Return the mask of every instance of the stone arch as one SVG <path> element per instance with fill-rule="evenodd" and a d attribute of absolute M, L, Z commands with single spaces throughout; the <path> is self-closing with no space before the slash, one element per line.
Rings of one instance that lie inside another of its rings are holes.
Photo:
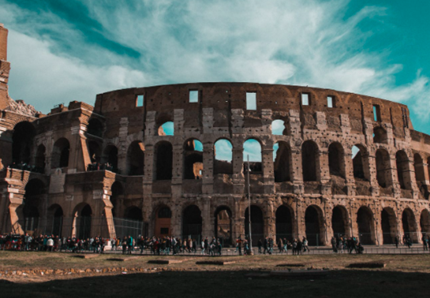
<path fill-rule="evenodd" d="M 281 119 L 276 119 L 272 121 L 271 126 L 272 135 L 286 135 L 286 128 L 285 121 Z"/>
<path fill-rule="evenodd" d="M 274 165 L 274 176 L 275 182 L 280 182 L 291 181 L 291 170 L 292 156 L 290 147 L 287 142 L 280 141 L 275 144 L 273 153 Z"/>
<path fill-rule="evenodd" d="M 410 181 L 409 160 L 407 155 L 404 150 L 400 150 L 396 152 L 396 164 L 398 181 L 401 189 L 410 189 L 411 187 Z"/>
<path fill-rule="evenodd" d="M 309 140 L 302 143 L 302 163 L 303 177 L 303 181 L 307 182 L 308 181 L 318 181 L 317 171 L 319 164 L 319 152 L 317 144 L 313 141 Z"/>
<path fill-rule="evenodd" d="M 45 167 L 46 166 L 45 159 L 46 148 L 45 147 L 43 144 L 41 144 L 37 147 L 36 151 L 35 160 L 35 167 L 34 171 L 42 173 L 44 173 Z"/>
<path fill-rule="evenodd" d="M 328 149 L 329 165 L 330 176 L 338 176 L 342 178 L 345 178 L 345 165 L 344 154 L 344 150 L 342 146 L 339 142 L 335 142 L 331 143 Z"/>
<path fill-rule="evenodd" d="M 31 123 L 27 121 L 23 121 L 15 125 L 12 136 L 12 162 L 16 164 L 24 163 L 28 165 L 31 161 L 30 159 L 33 147 L 34 139 L 36 135 L 36 131 L 35 127 Z"/>
<path fill-rule="evenodd" d="M 292 208 L 286 205 L 282 205 L 277 208 L 276 213 L 276 239 L 282 238 L 282 239 L 286 238 L 288 240 L 292 240 L 293 234 L 293 217 L 294 217 Z"/>
<path fill-rule="evenodd" d="M 43 210 L 46 198 L 42 197 L 47 191 L 45 183 L 39 179 L 32 179 L 27 182 L 25 187 L 25 191 L 23 203 L 16 211 L 20 219 L 24 231 L 31 231 L 36 233 L 40 227 L 40 217 L 44 210 Z"/>
<path fill-rule="evenodd" d="M 52 235 L 62 237 L 63 221 L 64 213 L 62 207 L 58 204 L 52 204 L 48 209 L 48 222 L 50 223 L 50 227 L 47 227 L 48 230 L 50 230 Z"/>
<path fill-rule="evenodd" d="M 419 190 L 421 195 L 426 199 L 428 198 L 429 194 L 425 179 L 424 164 L 424 163 L 423 159 L 419 153 L 415 153 L 414 156 L 414 165 L 415 179 Z"/>
<path fill-rule="evenodd" d="M 260 173 L 262 173 L 263 169 L 262 168 L 262 146 L 261 141 L 255 138 L 248 138 L 243 144 L 243 161 L 246 162 L 249 154 L 250 169 L 253 174 Z"/>
<path fill-rule="evenodd" d="M 217 139 L 214 145 L 214 159 L 213 157 L 214 165 L 213 169 L 214 171 L 214 175 L 219 174 L 233 174 L 233 167 L 232 163 L 233 151 L 233 146 L 230 140 L 225 138 Z"/>
<path fill-rule="evenodd" d="M 428 210 L 427 209 L 423 209 L 420 216 L 420 222 L 421 232 L 423 236 L 430 237 L 430 214 Z"/>
<path fill-rule="evenodd" d="M 394 244 L 395 242 L 395 237 L 398 236 L 397 227 L 397 221 L 395 212 L 392 208 L 388 207 L 385 207 L 381 212 L 381 225 L 383 240 L 383 244 Z"/>
<path fill-rule="evenodd" d="M 183 179 L 201 179 L 203 174 L 203 145 L 198 139 L 192 138 L 185 141 L 183 148 Z"/>
<path fill-rule="evenodd" d="M 111 189 L 111 195 L 110 200 L 112 204 L 112 216 L 114 217 L 119 216 L 122 212 L 121 213 L 122 205 L 122 201 L 121 199 L 124 194 L 124 188 L 120 181 L 116 181 L 112 184 Z"/>
<path fill-rule="evenodd" d="M 376 152 L 376 170 L 377 180 L 380 187 L 385 188 L 391 185 L 391 172 L 390 161 L 390 157 L 388 153 L 385 149 L 378 149 Z"/>
<path fill-rule="evenodd" d="M 195 240 L 200 241 L 202 232 L 202 220 L 201 211 L 199 207 L 195 205 L 189 205 L 182 211 L 182 239 L 190 238 Z"/>
<path fill-rule="evenodd" d="M 107 145 L 103 152 L 103 154 L 102 159 L 106 169 L 115 172 L 119 171 L 118 170 L 118 148 L 114 145 L 112 144 L 108 144 L 110 145 Z"/>
<path fill-rule="evenodd" d="M 170 236 L 171 234 L 171 224 L 172 212 L 170 208 L 168 206 L 164 205 L 160 205 L 155 209 L 155 215 L 154 236 L 158 238 L 159 237 Z"/>
<path fill-rule="evenodd" d="M 153 163 L 157 166 L 154 167 L 155 175 L 154 174 L 155 180 L 172 180 L 173 152 L 173 148 L 171 143 L 166 141 L 159 141 L 155 146 L 154 151 L 155 162 Z"/>
<path fill-rule="evenodd" d="M 360 207 L 357 213 L 357 221 L 359 236 L 360 243 L 365 244 L 375 244 L 375 237 L 374 233 L 375 229 L 374 220 L 374 216 L 370 208 L 366 207 L 367 206 L 364 206 Z"/>
<path fill-rule="evenodd" d="M 369 169 L 368 152 L 366 147 L 360 144 L 355 144 L 352 149 L 353 157 L 353 171 L 354 177 L 357 181 L 358 180 L 370 181 L 369 173 Z"/>
<path fill-rule="evenodd" d="M 88 140 L 87 143 L 88 150 L 91 163 L 94 164 L 100 163 L 101 159 L 101 147 L 97 141 L 92 140 Z"/>
<path fill-rule="evenodd" d="M 83 203 L 78 204 L 75 208 L 73 213 L 74 215 L 73 226 L 74 230 L 71 235 L 75 235 L 78 239 L 85 239 L 91 237 L 91 232 L 92 218 L 93 212 L 91 206 L 88 204 L 83 202 Z"/>
<path fill-rule="evenodd" d="M 405 208 L 403 212 L 402 213 L 402 221 L 403 233 L 403 237 L 410 237 L 414 243 L 418 243 L 418 238 L 417 234 L 418 230 L 417 225 L 413 211 L 409 208 Z"/>
<path fill-rule="evenodd" d="M 145 148 L 143 142 L 139 141 L 135 141 L 130 144 L 130 145 L 127 151 L 127 171 L 128 175 L 132 176 L 139 175 L 143 175 L 144 173 L 144 156 Z"/>
<path fill-rule="evenodd" d="M 323 213 L 320 207 L 316 205 L 311 205 L 307 207 L 305 213 L 305 217 L 306 237 L 310 246 L 321 245 L 324 243 L 325 232 L 324 227 L 324 218 Z"/>
<path fill-rule="evenodd" d="M 69 142 L 65 137 L 58 139 L 54 144 L 53 150 L 51 156 L 51 167 L 54 168 L 60 168 L 67 167 L 69 166 L 69 162 L 70 144 Z"/>
<path fill-rule="evenodd" d="M 228 206 L 222 205 L 217 208 L 214 215 L 215 217 L 215 236 L 216 238 L 221 240 L 224 247 L 225 246 L 232 245 L 232 212 L 230 208 Z"/>
<path fill-rule="evenodd" d="M 385 129 L 379 126 L 377 127 L 375 127 L 373 131 L 373 142 L 375 143 L 379 143 L 388 144 L 388 138 L 387 133 Z"/>
<path fill-rule="evenodd" d="M 262 209 L 259 206 L 255 205 L 251 205 L 251 227 L 252 245 L 256 245 L 259 239 L 265 238 L 264 237 L 264 218 Z M 245 211 L 245 237 L 249 239 L 249 216 L 248 207 Z"/>
<path fill-rule="evenodd" d="M 345 207 L 340 205 L 338 205 L 333 208 L 332 215 L 332 226 L 333 234 L 336 238 L 341 236 L 345 237 L 348 233 L 348 228 L 349 222 L 348 213 Z"/>
<path fill-rule="evenodd" d="M 174 136 L 174 122 L 172 121 L 167 121 L 160 124 L 157 131 L 158 136 Z"/>

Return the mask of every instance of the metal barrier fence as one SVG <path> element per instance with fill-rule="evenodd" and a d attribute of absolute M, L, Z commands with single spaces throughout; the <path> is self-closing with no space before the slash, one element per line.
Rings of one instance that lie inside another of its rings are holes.
<path fill-rule="evenodd" d="M 105 238 L 110 238 L 112 234 L 118 237 L 131 236 L 135 238 L 142 235 L 146 236 L 145 224 L 143 221 L 116 217 L 110 218 L 100 217 L 82 216 L 80 217 L 29 217 L 21 219 L 18 222 L 24 232 L 34 236 L 43 235 L 53 235 L 63 237 L 73 236 L 79 239 L 84 239 L 96 236 L 98 235 Z M 17 225 L 14 225 L 14 229 L 17 230 Z M 14 234 L 16 231 L 12 231 Z"/>

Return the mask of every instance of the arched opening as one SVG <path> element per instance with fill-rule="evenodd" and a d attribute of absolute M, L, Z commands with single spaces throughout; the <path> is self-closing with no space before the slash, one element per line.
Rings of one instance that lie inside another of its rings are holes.
<path fill-rule="evenodd" d="M 119 182 L 117 181 L 113 183 L 111 187 L 111 195 L 110 199 L 113 206 L 112 209 L 112 216 L 115 217 L 121 214 L 121 210 L 119 210 L 117 209 L 121 209 L 122 202 L 120 197 L 124 194 L 124 190 L 122 184 Z"/>
<path fill-rule="evenodd" d="M 116 146 L 112 145 L 108 145 L 105 149 L 103 155 L 103 167 L 107 170 L 114 172 L 118 172 L 118 149 Z"/>
<path fill-rule="evenodd" d="M 277 119 L 273 121 L 272 122 L 272 135 L 286 135 L 286 130 L 285 123 L 283 120 Z"/>
<path fill-rule="evenodd" d="M 323 218 L 321 209 L 317 206 L 312 205 L 307 208 L 305 214 L 306 237 L 310 246 L 321 245 L 323 242 L 324 233 L 324 229 Z"/>
<path fill-rule="evenodd" d="M 102 137 L 103 135 L 103 125 L 99 120 L 95 119 L 90 119 L 87 126 L 87 133 L 98 137 Z"/>
<path fill-rule="evenodd" d="M 123 218 L 114 218 L 115 230 L 118 237 L 131 236 L 134 238 L 136 238 L 142 235 L 143 227 L 143 221 L 142 212 L 141 208 L 134 206 L 130 206 L 125 209 Z"/>
<path fill-rule="evenodd" d="M 354 145 L 352 148 L 353 170 L 354 177 L 356 180 L 360 180 L 369 181 L 368 172 L 368 155 L 367 151 L 365 147 L 360 145 Z"/>
<path fill-rule="evenodd" d="M 233 174 L 232 157 L 232 153 L 233 147 L 230 141 L 226 139 L 220 139 L 215 142 L 214 147 L 214 174 Z"/>
<path fill-rule="evenodd" d="M 284 205 L 282 205 L 277 209 L 276 214 L 276 239 L 282 238 L 282 239 L 286 238 L 288 240 L 292 240 L 293 234 L 293 218 L 291 209 Z"/>
<path fill-rule="evenodd" d="M 410 185 L 409 166 L 409 161 L 407 156 L 405 152 L 401 150 L 402 151 L 397 151 L 396 156 L 396 165 L 397 171 L 398 181 L 400 185 L 401 189 L 410 189 Z"/>
<path fill-rule="evenodd" d="M 200 244 L 202 229 L 202 218 L 200 209 L 195 205 L 191 205 L 184 209 L 183 213 L 182 239 L 196 239 Z"/>
<path fill-rule="evenodd" d="M 199 140 L 195 139 L 190 139 L 185 142 L 184 147 L 184 152 L 183 156 L 184 160 L 183 169 L 183 179 L 202 179 L 203 169 L 203 144 Z"/>
<path fill-rule="evenodd" d="M 302 163 L 303 177 L 303 181 L 307 182 L 310 181 L 317 181 L 317 168 L 319 164 L 318 149 L 318 147 L 316 143 L 312 141 L 305 141 L 302 146 Z"/>
<path fill-rule="evenodd" d="M 44 145 L 39 145 L 37 148 L 36 152 L 35 161 L 35 166 L 34 170 L 35 172 L 44 173 L 45 167 L 45 152 L 46 150 Z"/>
<path fill-rule="evenodd" d="M 426 237 L 430 238 L 430 215 L 428 210 L 426 209 L 424 209 L 421 213 L 420 220 L 420 224 L 422 235 Z"/>
<path fill-rule="evenodd" d="M 286 142 L 282 142 L 282 141 L 275 144 L 273 148 L 274 171 L 275 182 L 280 182 L 291 181 L 290 165 L 291 163 L 291 151 L 289 146 Z"/>
<path fill-rule="evenodd" d="M 252 245 L 257 245 L 259 239 L 265 238 L 264 237 L 264 224 L 263 213 L 261 209 L 257 206 L 253 205 L 251 205 L 251 227 Z M 249 215 L 248 208 L 246 208 L 245 213 L 245 237 L 248 238 L 249 236 Z"/>
<path fill-rule="evenodd" d="M 374 220 L 373 215 L 370 209 L 366 207 L 363 206 L 358 210 L 357 215 L 357 222 L 358 226 L 360 243 L 363 244 L 375 244 L 374 231 Z"/>
<path fill-rule="evenodd" d="M 100 163 L 101 157 L 101 148 L 99 144 L 95 141 L 88 141 L 88 150 L 90 158 L 90 160 L 92 164 L 96 164 Z"/>
<path fill-rule="evenodd" d="M 63 212 L 62 207 L 57 204 L 55 204 L 48 208 L 49 220 L 50 223 L 51 221 L 51 233 L 52 235 L 61 237 L 62 236 L 63 216 Z"/>
<path fill-rule="evenodd" d="M 52 168 L 59 168 L 68 167 L 69 163 L 69 156 L 70 146 L 69 141 L 65 138 L 59 138 L 54 144 L 53 150 L 51 156 L 52 156 L 51 163 Z"/>
<path fill-rule="evenodd" d="M 390 166 L 390 160 L 388 152 L 384 149 L 378 149 L 376 152 L 376 162 L 377 180 L 380 187 L 385 188 L 391 185 L 390 180 L 391 171 Z"/>
<path fill-rule="evenodd" d="M 143 175 L 144 173 L 144 154 L 145 148 L 143 143 L 139 141 L 135 141 L 130 144 L 130 145 L 127 152 L 127 169 L 128 175 L 132 176 L 133 175 Z"/>
<path fill-rule="evenodd" d="M 383 244 L 394 244 L 395 237 L 397 236 L 397 229 L 396 216 L 394 210 L 391 208 L 384 208 L 381 213 L 381 225 L 383 236 Z"/>
<path fill-rule="evenodd" d="M 414 243 L 418 243 L 417 231 L 418 231 L 416 224 L 415 217 L 411 209 L 407 208 L 403 211 L 402 216 L 402 224 L 404 235 L 404 237 L 410 237 L 410 238 Z"/>
<path fill-rule="evenodd" d="M 329 165 L 329 169 L 331 177 L 332 176 L 338 176 L 344 178 L 345 178 L 345 170 L 344 151 L 342 146 L 340 143 L 334 142 L 336 143 L 331 143 L 328 149 Z"/>
<path fill-rule="evenodd" d="M 215 213 L 215 236 L 216 238 L 221 240 L 223 245 L 224 246 L 228 246 L 232 244 L 232 238 L 231 240 L 232 234 L 232 215 L 231 211 L 228 207 L 224 206 L 220 206 L 222 207 L 218 207 Z"/>
<path fill-rule="evenodd" d="M 416 182 L 420 192 L 422 198 L 427 199 L 429 194 L 427 186 L 425 180 L 424 163 L 422 158 L 420 154 L 416 153 L 415 155 L 414 153 L 414 166 L 415 176 Z"/>
<path fill-rule="evenodd" d="M 388 139 L 387 134 L 385 129 L 381 127 L 376 127 L 374 128 L 373 137 L 373 142 L 376 143 L 383 143 L 387 144 L 388 143 Z"/>
<path fill-rule="evenodd" d="M 90 205 L 84 203 L 80 203 L 75 209 L 74 215 L 75 219 L 74 218 L 76 238 L 81 239 L 86 239 L 90 237 L 91 237 L 91 227 L 92 219 L 91 221 L 92 211 Z"/>
<path fill-rule="evenodd" d="M 172 171 L 173 153 L 172 144 L 166 141 L 162 141 L 157 143 L 155 147 L 155 153 L 154 155 L 156 159 L 155 162 L 156 167 L 155 168 L 155 180 L 172 180 Z"/>
<path fill-rule="evenodd" d="M 161 237 L 170 236 L 171 234 L 171 220 L 172 214 L 170 208 L 165 206 L 161 206 L 163 207 L 158 208 L 155 213 L 155 229 L 154 233 L 155 237 Z"/>
<path fill-rule="evenodd" d="M 36 233 L 36 231 L 39 227 L 39 216 L 40 218 L 39 208 L 44 202 L 42 195 L 46 193 L 45 184 L 41 180 L 37 179 L 32 179 L 26 184 L 22 210 L 23 219 L 24 219 L 22 228 L 25 232 Z"/>
<path fill-rule="evenodd" d="M 262 173 L 262 156 L 261 145 L 259 141 L 255 139 L 249 139 L 244 142 L 243 147 L 243 162 L 247 162 L 249 156 L 249 164 L 251 172 L 251 173 L 255 174 L 258 173 Z"/>
<path fill-rule="evenodd" d="M 173 136 L 174 134 L 174 124 L 172 121 L 168 121 L 159 126 L 158 131 L 158 135 L 161 136 Z"/>
<path fill-rule="evenodd" d="M 337 238 L 342 236 L 346 236 L 348 224 L 348 216 L 345 207 L 341 206 L 337 206 L 333 209 L 332 216 L 332 223 L 333 235 Z"/>
<path fill-rule="evenodd" d="M 15 164 L 29 164 L 33 145 L 34 138 L 36 134 L 36 131 L 34 127 L 31 123 L 24 121 L 26 122 L 21 122 L 15 125 L 13 132 L 12 139 L 12 162 Z"/>

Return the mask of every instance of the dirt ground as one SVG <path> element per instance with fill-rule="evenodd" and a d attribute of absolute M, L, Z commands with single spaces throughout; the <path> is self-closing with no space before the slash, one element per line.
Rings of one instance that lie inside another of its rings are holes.
<path fill-rule="evenodd" d="M 345 255 L 275 256 L 261 255 L 253 256 L 209 257 L 137 256 L 124 261 L 110 261 L 111 255 L 101 255 L 87 259 L 76 258 L 72 253 L 2 252 L 0 254 L 0 297 L 110 297 L 139 296 L 164 297 L 168 296 L 189 297 L 239 297 L 245 295 L 249 297 L 267 297 L 275 295 L 302 297 L 403 297 L 428 297 L 430 293 L 430 255 Z M 299 279 L 293 277 L 283 278 L 263 278 L 245 276 L 250 272 L 261 273 L 277 270 L 305 270 L 311 269 L 323 269 L 328 274 L 321 278 L 306 277 Z M 386 264 L 384 268 L 370 269 L 350 269 L 348 265 L 359 262 L 376 262 Z M 224 265 L 197 265 L 196 261 L 230 261 L 235 263 Z M 150 260 L 172 260 L 183 262 L 171 264 L 150 264 Z"/>

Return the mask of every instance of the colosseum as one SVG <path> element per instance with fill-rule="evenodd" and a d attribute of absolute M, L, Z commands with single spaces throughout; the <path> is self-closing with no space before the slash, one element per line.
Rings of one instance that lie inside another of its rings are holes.
<path fill-rule="evenodd" d="M 20 100 L 13 101 L 7 93 L 10 64 L 7 60 L 7 30 L 0 25 L 0 154 L 1 160 L 0 183 L 0 233 L 38 233 L 82 237 L 100 235 L 111 238 L 131 235 L 194 237 L 220 237 L 227 246 L 237 237 L 245 237 L 251 228 L 253 241 L 264 236 L 293 238 L 307 236 L 311 245 L 327 245 L 333 235 L 358 236 L 362 243 L 379 245 L 393 243 L 395 236 L 410 235 L 415 242 L 420 242 L 423 234 L 430 233 L 429 193 L 430 136 L 413 129 L 407 106 L 377 98 L 333 90 L 307 87 L 250 83 L 194 83 L 123 89 L 97 94 L 94 106 L 76 101 L 55 106 L 46 116 Z M 252 152 L 251 161 L 246 163 L 248 152 Z"/>

